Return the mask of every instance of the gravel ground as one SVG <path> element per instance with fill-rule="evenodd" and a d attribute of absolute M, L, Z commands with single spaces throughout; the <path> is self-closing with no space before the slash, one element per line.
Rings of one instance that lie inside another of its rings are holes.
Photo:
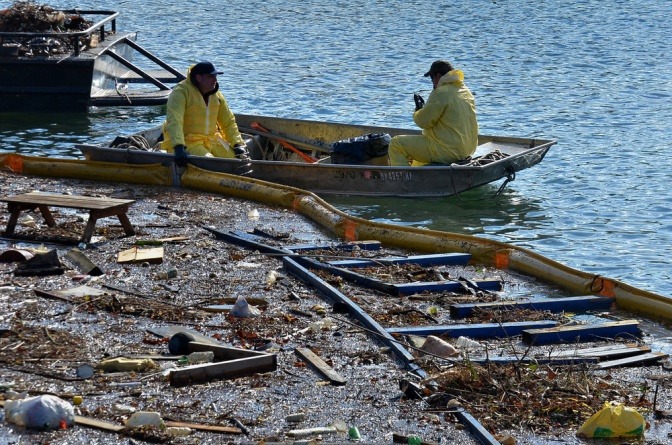
<path fill-rule="evenodd" d="M 214 238 L 204 227 L 277 235 L 283 245 L 300 244 L 336 245 L 340 242 L 301 216 L 289 210 L 188 190 L 18 176 L 0 173 L 3 196 L 35 190 L 137 200 L 128 213 L 137 235 L 126 237 L 116 218 L 100 219 L 93 242 L 83 247 L 83 253 L 105 273 L 97 277 L 85 276 L 65 257 L 82 233 L 86 216 L 74 210 L 59 209 L 53 212 L 59 226 L 48 230 L 37 213 L 24 212 L 16 232 L 27 240 L 0 239 L 0 252 L 11 248 L 56 249 L 65 274 L 22 278 L 13 273 L 17 263 L 0 263 L 0 387 L 7 391 L 55 394 L 68 401 L 79 395 L 84 401 L 75 407 L 76 414 L 122 425 L 133 411 L 157 411 L 165 419 L 211 425 L 244 426 L 247 434 L 221 434 L 196 430 L 186 437 L 170 437 L 150 431 L 132 436 L 85 427 L 49 432 L 28 431 L 1 420 L 0 444 L 95 444 L 163 442 L 184 444 L 229 443 L 293 443 L 289 430 L 342 424 L 358 428 L 363 443 L 392 443 L 393 433 L 418 436 L 427 442 L 450 444 L 479 443 L 445 409 L 445 400 L 437 406 L 436 394 L 408 373 L 375 336 L 356 326 L 354 320 L 333 310 L 312 287 L 286 273 L 279 258 L 252 252 Z M 136 372 L 96 372 L 92 378 L 77 378 L 77 368 L 86 364 L 96 365 L 108 357 L 153 357 L 157 367 L 177 363 L 168 356 L 168 337 L 156 335 L 157 329 L 187 329 L 230 346 L 276 354 L 277 371 L 173 388 L 159 369 Z M 658 387 L 657 408 L 669 410 L 669 371 L 659 365 L 598 372 L 584 369 L 574 374 L 604 381 L 603 394 L 592 394 L 588 403 L 579 377 L 572 377 L 577 405 L 586 402 L 585 413 L 611 396 L 636 403 L 651 425 L 645 438 L 632 443 L 669 443 L 669 421 L 653 419 L 653 390 Z M 456 295 L 425 295 L 402 299 L 374 293 L 326 276 L 325 278 L 385 326 L 424 324 L 430 312 L 438 323 L 450 323 L 447 306 L 465 297 Z M 520 444 L 583 443 L 574 436 L 577 427 L 565 418 L 553 425 L 538 426 L 545 421 L 501 422 L 507 411 L 500 405 L 485 408 L 464 397 L 460 401 L 486 425 L 504 425 L 493 433 L 512 436 Z M 494 275 L 503 278 L 506 298 L 561 292 L 515 274 L 474 266 L 442 271 L 450 276 L 467 275 L 474 279 Z M 163 263 L 118 264 L 117 255 L 140 241 L 180 236 L 188 239 L 164 243 Z M 348 383 L 332 386 L 294 353 L 297 347 L 307 347 L 324 359 Z M 259 317 L 244 318 L 203 310 L 208 305 L 229 304 L 239 295 L 262 303 Z M 102 294 L 74 296 L 71 302 L 40 296 L 34 290 L 53 291 L 82 285 L 98 288 Z M 643 343 L 652 338 L 659 342 L 672 337 L 664 326 L 645 320 Z M 436 377 L 452 370 L 445 361 L 425 358 L 419 362 Z M 410 398 L 399 386 L 406 379 L 424 388 L 421 400 Z M 306 437 L 324 443 L 341 443 L 348 440 L 345 432 Z M 489 344 L 493 351 L 524 350 L 516 339 Z M 287 421 L 288 414 L 304 413 L 304 419 L 296 424 Z M 461 398 L 445 386 L 439 392 L 447 398 Z M 331 319 L 333 326 L 318 326 L 323 316 Z M 0 225 L 5 226 L 9 213 L 0 213 Z M 543 371 L 544 379 L 556 378 L 549 369 Z M 330 252 L 321 255 L 346 256 L 352 254 Z M 384 249 L 381 254 L 400 253 Z"/>

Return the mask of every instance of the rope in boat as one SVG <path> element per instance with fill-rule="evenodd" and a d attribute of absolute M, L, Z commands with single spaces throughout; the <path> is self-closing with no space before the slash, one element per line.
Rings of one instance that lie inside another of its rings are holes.
<path fill-rule="evenodd" d="M 481 166 L 504 159 L 511 156 L 498 150 L 492 152 L 480 157 L 475 158 L 468 163 L 463 165 L 470 166 Z M 460 195 L 456 190 L 455 195 L 460 202 L 475 202 L 494 198 L 501 194 L 508 183 L 514 181 L 516 177 L 516 172 L 510 165 L 505 168 L 506 179 L 495 193 L 490 198 L 482 198 L 470 200 L 463 200 Z M 454 178 L 451 174 L 451 184 L 455 190 Z"/>

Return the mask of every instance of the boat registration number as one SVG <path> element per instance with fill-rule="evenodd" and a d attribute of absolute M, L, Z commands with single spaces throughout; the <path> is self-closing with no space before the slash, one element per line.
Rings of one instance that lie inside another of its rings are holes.
<path fill-rule="evenodd" d="M 346 170 L 342 170 L 334 173 L 334 179 L 362 179 L 369 180 L 392 181 L 412 181 L 412 172 L 404 171 L 376 171 L 366 170 L 362 171 Z"/>

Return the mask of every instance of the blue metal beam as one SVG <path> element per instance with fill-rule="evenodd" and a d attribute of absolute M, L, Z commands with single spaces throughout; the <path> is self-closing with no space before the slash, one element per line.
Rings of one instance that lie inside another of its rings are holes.
<path fill-rule="evenodd" d="M 328 264 L 338 267 L 351 268 L 355 268 L 396 265 L 410 264 L 414 264 L 422 266 L 451 265 L 466 265 L 471 258 L 471 254 L 453 253 L 444 253 L 446 254 L 418 255 L 403 257 L 395 257 L 367 259 L 353 259 L 333 261 L 329 261 Z"/>
<path fill-rule="evenodd" d="M 503 311 L 521 309 L 556 312 L 585 312 L 593 310 L 609 310 L 614 303 L 614 299 L 609 297 L 589 296 L 581 296 L 579 297 L 562 297 L 550 299 L 528 301 L 524 302 L 503 301 L 487 303 L 475 303 L 453 304 L 450 307 L 450 317 L 456 319 L 470 317 L 476 309 L 481 309 L 495 311 Z"/>
<path fill-rule="evenodd" d="M 532 345 L 545 345 L 563 343 L 573 343 L 588 342 L 610 340 L 620 337 L 628 339 L 641 337 L 641 332 L 639 328 L 639 322 L 636 320 L 625 320 L 625 321 L 601 323 L 601 324 L 582 325 L 562 326 L 552 328 L 540 329 L 530 329 L 522 332 L 522 340 L 525 344 Z"/>
<path fill-rule="evenodd" d="M 439 336 L 444 335 L 455 338 L 462 336 L 476 339 L 499 338 L 509 337 L 519 335 L 527 329 L 540 328 L 548 328 L 557 326 L 557 321 L 547 321 L 521 322 L 473 324 L 457 325 L 425 326 L 420 326 L 388 328 L 387 332 L 394 334 L 426 336 L 431 335 Z"/>
<path fill-rule="evenodd" d="M 316 275 L 301 265 L 294 258 L 286 257 L 282 258 L 284 268 L 288 271 L 317 289 L 328 302 L 337 302 L 346 307 L 349 315 L 354 317 L 366 328 L 377 333 L 378 338 L 409 368 L 414 372 L 424 377 L 426 374 L 419 366 L 415 364 L 413 355 L 396 340 L 376 321 L 365 312 L 355 303 L 339 291 Z"/>

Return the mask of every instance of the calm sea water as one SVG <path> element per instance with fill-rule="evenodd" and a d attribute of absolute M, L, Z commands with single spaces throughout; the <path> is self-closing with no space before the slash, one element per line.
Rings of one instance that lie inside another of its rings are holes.
<path fill-rule="evenodd" d="M 221 87 L 235 112 L 412 128 L 413 91 L 428 95 L 431 84 L 422 76 L 433 59 L 446 58 L 465 71 L 466 82 L 476 96 L 481 133 L 559 139 L 542 164 L 519 174 L 500 196 L 492 198 L 497 185 L 450 198 L 423 200 L 336 198 L 329 202 L 355 215 L 379 221 L 471 234 L 525 246 L 575 268 L 612 277 L 672 297 L 670 262 L 672 251 L 672 197 L 669 190 L 672 168 L 669 151 L 672 138 L 672 59 L 668 56 L 671 31 L 670 1 L 588 0 L 574 2 L 497 0 L 465 0 L 461 2 L 376 0 L 356 1 L 321 0 L 287 1 L 198 0 L 182 4 L 154 0 L 98 1 L 89 8 L 121 11 L 117 29 L 138 32 L 138 42 L 180 70 L 197 60 L 210 59 L 225 73 L 220 78 Z M 132 132 L 163 121 L 163 107 L 96 109 L 81 115 L 0 115 L 0 150 L 63 157 L 77 156 L 73 143 L 103 141 L 116 134 Z M 81 2 L 51 1 L 52 7 L 84 8 Z M 2 9 L 12 4 L 3 0 Z"/>

